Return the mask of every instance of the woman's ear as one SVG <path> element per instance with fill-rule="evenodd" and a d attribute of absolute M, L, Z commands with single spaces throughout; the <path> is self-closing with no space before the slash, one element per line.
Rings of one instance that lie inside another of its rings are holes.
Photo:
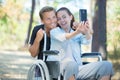
<path fill-rule="evenodd" d="M 73 18 L 72 14 L 70 17 L 71 21 Z"/>

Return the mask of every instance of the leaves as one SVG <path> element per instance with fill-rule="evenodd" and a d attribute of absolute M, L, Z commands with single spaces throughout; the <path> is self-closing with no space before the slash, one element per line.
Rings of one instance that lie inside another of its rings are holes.
<path fill-rule="evenodd" d="M 24 9 L 24 2 L 25 4 L 24 0 L 19 0 L 21 1 L 17 0 L 4 0 L 6 1 L 4 5 L 2 6 L 0 6 L 0 37 L 1 35 L 2 39 L 0 39 L 0 45 L 6 44 L 9 43 L 13 42 L 11 43 L 17 42 L 17 40 L 22 40 L 24 38 L 26 31 L 26 30 L 28 26 L 25 25 L 28 24 L 29 18 L 29 13 L 23 11 Z M 8 40 L 13 39 L 10 41 Z"/>
<path fill-rule="evenodd" d="M 108 34 L 107 32 L 108 38 L 108 43 L 107 41 L 108 45 L 108 50 L 112 49 L 113 50 L 119 50 L 120 46 L 120 7 L 119 3 L 120 1 L 118 0 L 114 0 L 116 1 L 108 1 L 108 5 L 107 9 L 108 13 L 107 18 L 108 16 L 107 20 L 108 24 L 107 23 L 108 28 L 107 26 L 107 30 Z M 113 6 L 110 6 L 111 5 Z"/>

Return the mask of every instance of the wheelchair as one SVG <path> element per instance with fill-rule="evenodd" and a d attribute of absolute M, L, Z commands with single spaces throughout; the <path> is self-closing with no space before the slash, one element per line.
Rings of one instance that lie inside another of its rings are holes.
<path fill-rule="evenodd" d="M 60 65 L 59 61 L 45 61 L 45 56 L 53 55 L 57 55 L 59 52 L 60 51 L 52 50 L 45 50 L 47 51 L 43 51 L 43 56 L 44 54 L 43 58 L 44 56 L 43 60 L 36 60 L 31 66 L 28 72 L 27 76 L 27 80 L 64 80 L 61 78 L 64 76 L 61 76 L 60 71 Z M 102 58 L 100 53 L 98 52 L 91 52 L 87 53 L 84 53 L 80 56 L 83 58 L 97 58 L 97 61 L 102 61 Z M 39 79 L 36 79 L 35 75 L 36 67 L 38 67 L 41 74 L 41 79 L 37 78 Z M 86 61 L 84 62 L 83 63 L 83 64 L 87 64 L 90 63 Z"/>

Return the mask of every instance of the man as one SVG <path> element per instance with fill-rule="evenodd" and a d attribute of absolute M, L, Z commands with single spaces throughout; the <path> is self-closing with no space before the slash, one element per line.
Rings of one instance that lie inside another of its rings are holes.
<path fill-rule="evenodd" d="M 50 31 L 51 29 L 56 27 L 57 25 L 57 20 L 55 12 L 56 12 L 54 8 L 52 7 L 47 6 L 43 7 L 40 11 L 39 14 L 41 21 L 41 22 L 44 24 L 35 26 L 32 32 L 31 39 L 30 38 L 30 43 L 29 52 L 30 52 L 32 57 L 36 57 L 36 55 L 38 59 L 43 59 L 43 53 L 42 53 L 44 45 L 44 32 L 46 32 L 47 39 L 46 44 L 47 45 L 46 49 L 49 50 L 50 48 Z M 35 70 L 36 74 L 35 72 L 35 79 L 40 80 L 41 80 L 40 77 L 41 79 L 40 75 L 41 76 L 40 71 L 37 66 Z"/>
<path fill-rule="evenodd" d="M 43 50 L 44 40 L 43 36 L 44 34 L 44 30 L 46 32 L 47 36 L 47 44 L 48 46 L 49 45 L 48 47 L 47 45 L 47 49 L 48 51 L 50 47 L 50 42 L 49 38 L 50 40 L 50 30 L 55 27 L 57 26 L 57 20 L 55 12 L 55 9 L 51 7 L 47 6 L 45 7 L 43 7 L 39 13 L 40 18 L 42 23 L 43 23 L 43 25 L 39 25 L 35 27 L 34 27 L 31 38 L 30 43 L 29 51 L 30 51 L 32 57 L 34 57 L 38 56 L 38 59 L 42 59 L 42 55 L 41 51 Z"/>

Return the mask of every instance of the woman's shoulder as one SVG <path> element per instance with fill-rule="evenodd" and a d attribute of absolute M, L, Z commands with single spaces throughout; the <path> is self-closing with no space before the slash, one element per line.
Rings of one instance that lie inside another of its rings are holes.
<path fill-rule="evenodd" d="M 55 27 L 57 28 L 54 28 L 50 31 L 53 32 L 57 32 L 61 30 L 60 27 Z"/>

